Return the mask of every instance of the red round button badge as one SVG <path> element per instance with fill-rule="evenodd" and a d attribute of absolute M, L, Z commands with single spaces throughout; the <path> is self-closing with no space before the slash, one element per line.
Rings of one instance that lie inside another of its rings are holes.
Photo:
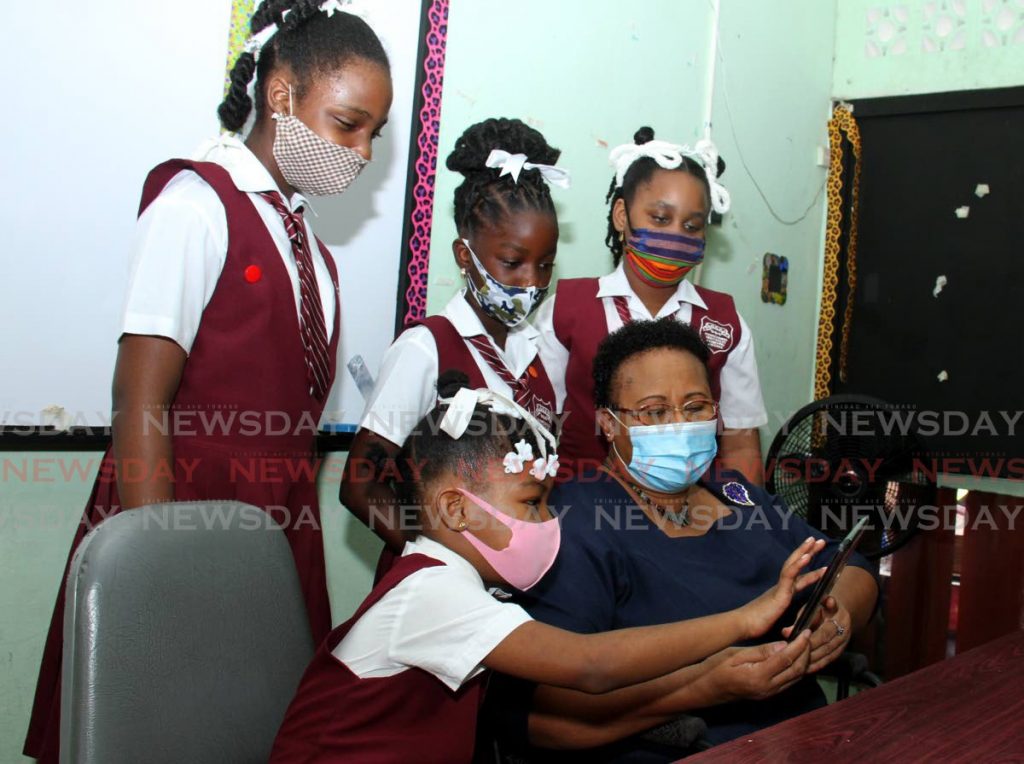
<path fill-rule="evenodd" d="M 533 378 L 538 378 L 539 375 L 534 366 L 530 365 L 527 370 L 529 375 Z"/>
<path fill-rule="evenodd" d="M 263 274 L 260 266 L 256 265 L 250 265 L 244 269 L 244 277 L 247 282 L 253 284 L 261 280 Z"/>

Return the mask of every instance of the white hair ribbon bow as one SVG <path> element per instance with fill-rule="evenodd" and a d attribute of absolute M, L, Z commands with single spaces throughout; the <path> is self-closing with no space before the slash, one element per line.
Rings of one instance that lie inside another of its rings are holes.
<path fill-rule="evenodd" d="M 267 43 L 278 31 L 277 23 L 270 25 L 248 38 L 243 47 L 243 51 L 252 54 L 258 62 L 262 49 Z M 330 19 L 336 11 L 346 12 L 365 19 L 365 11 L 355 6 L 354 0 L 326 0 L 319 7 L 320 11 L 326 13 Z M 281 18 L 285 19 L 292 9 L 284 10 Z"/>
<path fill-rule="evenodd" d="M 329 18 L 332 17 L 335 11 L 345 12 L 359 17 L 366 21 L 367 12 L 366 8 L 356 0 L 325 0 L 319 7 L 320 11 L 325 12 Z"/>
<path fill-rule="evenodd" d="M 549 184 L 565 189 L 570 188 L 571 178 L 570 173 L 565 169 L 549 165 L 532 163 L 527 161 L 527 155 L 520 153 L 513 154 L 501 149 L 494 149 L 490 153 L 485 163 L 486 168 L 501 169 L 499 176 L 512 175 L 514 182 L 518 183 L 518 179 L 522 170 L 536 169 Z"/>
<path fill-rule="evenodd" d="M 718 181 L 718 150 L 710 140 L 702 139 L 693 147 L 656 140 L 639 145 L 632 143 L 619 145 L 610 151 L 609 162 L 616 170 L 616 186 L 621 188 L 626 173 L 631 165 L 640 158 L 647 157 L 652 159 L 661 167 L 669 170 L 678 168 L 682 163 L 684 156 L 696 160 L 703 168 L 709 182 L 712 210 L 720 214 L 727 212 L 731 205 L 731 198 L 728 192 Z"/>
<path fill-rule="evenodd" d="M 493 413 L 524 420 L 530 428 L 541 451 L 540 458 L 533 461 L 530 473 L 539 480 L 555 475 L 559 467 L 557 452 L 557 441 L 553 434 L 538 421 L 531 413 L 514 401 L 487 388 L 470 389 L 462 388 L 453 397 L 439 400 L 440 404 L 446 404 L 448 408 L 440 424 L 440 429 L 454 439 L 459 439 L 466 431 L 478 404 L 486 405 Z M 522 472 L 524 463 L 533 459 L 532 447 L 523 440 L 516 444 L 516 450 L 507 454 L 503 462 L 506 472 Z"/>

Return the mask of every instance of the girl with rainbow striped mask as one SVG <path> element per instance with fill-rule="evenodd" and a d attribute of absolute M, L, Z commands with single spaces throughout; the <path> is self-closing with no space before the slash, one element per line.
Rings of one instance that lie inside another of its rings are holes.
<path fill-rule="evenodd" d="M 762 484 L 760 447 L 757 428 L 767 423 L 750 330 L 737 311 L 731 295 L 692 284 L 692 272 L 704 259 L 711 214 L 728 212 L 731 197 L 718 179 L 725 166 L 710 140 L 697 141 L 693 146 L 656 140 L 652 128 L 643 127 L 634 135 L 634 142 L 615 147 L 609 155 L 614 174 L 607 197 L 609 208 L 606 242 L 616 269 L 600 278 L 560 279 L 556 293 L 538 311 L 536 325 L 541 332 L 541 357 L 554 385 L 558 409 L 564 418 L 561 438 L 563 459 L 577 472 L 599 465 L 607 454 L 607 442 L 601 438 L 594 415 L 591 364 L 601 339 L 633 320 L 653 320 L 671 316 L 693 327 L 710 350 L 711 392 L 719 405 L 724 428 L 720 434 L 718 466 L 741 471 L 750 482 Z"/>

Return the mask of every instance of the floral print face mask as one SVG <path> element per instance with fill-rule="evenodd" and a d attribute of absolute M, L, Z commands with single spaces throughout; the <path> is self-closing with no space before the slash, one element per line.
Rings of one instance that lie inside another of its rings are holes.
<path fill-rule="evenodd" d="M 516 327 L 536 311 L 548 292 L 548 287 L 520 287 L 503 284 L 488 273 L 465 238 L 462 240 L 469 251 L 475 268 L 481 277 L 483 284 L 479 288 L 467 274 L 466 280 L 470 291 L 484 312 L 510 328 Z"/>

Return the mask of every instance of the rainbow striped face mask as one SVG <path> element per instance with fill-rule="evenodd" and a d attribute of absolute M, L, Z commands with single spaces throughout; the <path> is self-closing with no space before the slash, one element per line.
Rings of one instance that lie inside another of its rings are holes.
<path fill-rule="evenodd" d="M 626 261 L 636 275 L 646 283 L 652 286 L 665 288 L 677 286 L 691 269 L 700 264 L 704 260 L 705 244 L 704 239 L 650 229 L 633 229 L 626 240 L 624 249 Z"/>

